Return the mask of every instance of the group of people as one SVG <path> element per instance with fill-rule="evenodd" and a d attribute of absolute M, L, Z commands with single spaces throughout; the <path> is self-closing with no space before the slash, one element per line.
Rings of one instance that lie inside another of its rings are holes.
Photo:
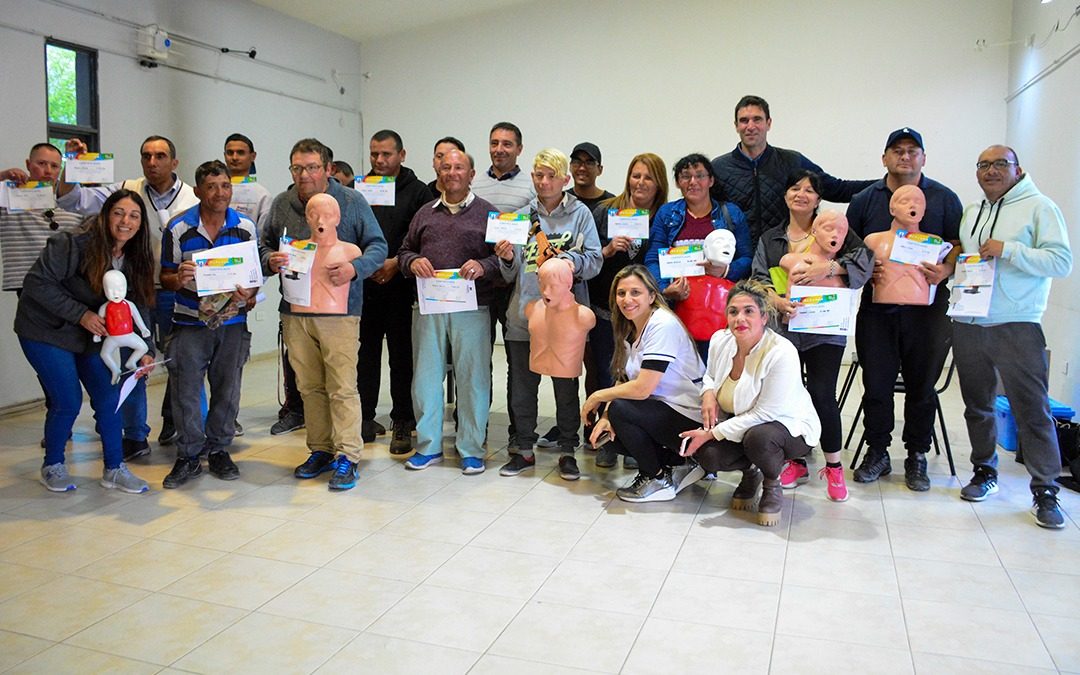
<path fill-rule="evenodd" d="M 177 457 L 163 487 L 175 488 L 200 475 L 204 455 L 211 474 L 226 481 L 240 476 L 227 450 L 237 434 L 241 375 L 251 344 L 245 316 L 256 300 L 253 287 L 199 298 L 193 255 L 219 246 L 256 241 L 263 275 L 297 279 L 282 241 L 317 241 L 307 299 L 282 298 L 286 399 L 271 434 L 306 428 L 309 456 L 294 472 L 305 480 L 329 471 L 331 491 L 355 486 L 362 445 L 388 431 L 375 421 L 384 338 L 388 349 L 392 431 L 390 450 L 412 471 L 443 461 L 444 377 L 454 371 L 456 446 L 465 475 L 484 472 L 492 383 L 491 347 L 500 324 L 506 353 L 509 455 L 499 474 L 512 477 L 535 466 L 535 447 L 559 448 L 558 473 L 568 481 L 580 477 L 576 456 L 582 424 L 599 468 L 614 466 L 619 457 L 639 474 L 616 495 L 627 502 L 665 501 L 711 472 L 742 471 L 731 508 L 756 510 L 762 526 L 779 523 L 783 492 L 809 480 L 806 456 L 820 443 L 828 498 L 847 500 L 836 384 L 847 338 L 788 329 L 802 307 L 789 290 L 799 286 L 865 288 L 855 324 L 856 349 L 863 374 L 866 454 L 852 477 L 868 483 L 890 473 L 894 383 L 904 380 L 904 482 L 914 492 L 930 489 L 927 466 L 938 377 L 951 347 L 960 380 L 975 473 L 960 495 L 976 502 L 997 491 L 993 373 L 999 373 L 1017 419 L 1039 526 L 1063 527 L 1054 481 L 1061 467 L 1047 391 L 1048 376 L 1041 325 L 1052 278 L 1069 274 L 1072 262 L 1063 214 L 1026 176 L 1013 149 L 994 144 L 978 155 L 976 178 L 986 198 L 964 210 L 954 192 L 923 175 L 926 150 L 920 132 L 906 127 L 889 133 L 882 153 L 883 179 L 862 181 L 837 180 L 798 152 L 768 145 L 771 114 L 764 98 L 746 95 L 734 106 L 739 145 L 713 160 L 696 153 L 677 160 L 671 173 L 682 198 L 669 203 L 665 162 L 652 152 L 633 156 L 617 196 L 596 186 L 603 169 L 601 150 L 582 142 L 568 155 L 552 148 L 539 151 L 527 171 L 517 162 L 524 148 L 520 128 L 502 121 L 489 131 L 490 168 L 478 171 L 460 139 L 445 136 L 433 145 L 434 181 L 425 185 L 408 166 L 401 135 L 385 129 L 370 138 L 371 176 L 394 178 L 392 203 L 373 206 L 353 186 L 352 169 L 315 138 L 301 139 L 289 152 L 291 187 L 274 197 L 254 179 L 254 143 L 239 133 L 226 138 L 224 159 L 199 164 L 193 188 L 178 178 L 176 148 L 166 137 L 150 136 L 140 148 L 143 177 L 103 187 L 65 183 L 60 151 L 45 142 L 34 146 L 23 169 L 0 171 L 0 180 L 55 182 L 58 206 L 48 210 L 0 211 L 5 290 L 19 292 L 15 333 L 47 396 L 42 483 L 56 492 L 75 488 L 64 464 L 64 447 L 81 404 L 80 381 L 90 395 L 106 459 L 102 486 L 138 493 L 149 488 L 127 465 L 149 451 L 145 386 L 140 382 L 117 411 L 118 392 L 92 338 L 110 333 L 96 308 L 106 301 L 101 277 L 112 268 L 127 275 L 128 297 L 156 334 L 134 377 L 143 378 L 164 355 L 169 373 L 160 443 L 176 442 Z M 578 377 L 552 377 L 557 424 L 542 436 L 536 426 L 539 374 L 530 369 L 529 303 L 545 302 L 537 270 L 554 258 L 566 261 L 574 300 L 596 314 L 584 354 L 586 401 L 580 404 Z M 977 316 L 948 316 L 950 280 L 960 253 L 996 264 L 989 307 Z M 416 304 L 416 281 L 447 270 L 475 284 L 476 309 L 425 315 Z M 735 243 L 729 259 L 700 262 L 706 282 L 660 272 L 665 249 L 703 243 L 716 230 L 728 230 Z M 888 254 L 897 230 L 927 232 L 954 246 L 938 261 L 902 266 Z M 675 312 L 700 300 L 704 288 L 720 289 L 723 329 L 696 338 Z M 532 224 L 527 244 L 486 240 L 489 213 L 524 213 Z M 612 209 L 648 215 L 649 237 L 609 236 Z M 820 201 L 851 202 L 845 214 L 820 209 Z M 66 150 L 86 151 L 75 138 Z"/>

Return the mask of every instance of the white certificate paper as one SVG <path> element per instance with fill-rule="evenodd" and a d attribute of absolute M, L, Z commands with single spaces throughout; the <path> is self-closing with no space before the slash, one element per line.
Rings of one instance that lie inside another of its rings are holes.
<path fill-rule="evenodd" d="M 311 302 L 311 275 L 308 273 L 300 273 L 283 269 L 280 273 L 281 283 L 281 288 L 283 299 L 290 304 L 305 307 L 310 306 Z"/>
<path fill-rule="evenodd" d="M 474 310 L 478 308 L 474 282 L 460 277 L 459 270 L 436 270 L 433 278 L 416 278 L 419 312 L 424 315 L 450 313 Z"/>
<path fill-rule="evenodd" d="M 919 232 L 909 232 L 905 230 L 897 230 L 890 255 L 890 261 L 910 265 L 919 265 L 924 262 L 936 264 L 943 258 L 942 251 L 947 245 L 951 251 L 951 246 L 935 235 Z"/>
<path fill-rule="evenodd" d="M 310 272 L 318 246 L 315 242 L 308 240 L 298 240 L 286 235 L 280 238 L 279 251 L 288 254 L 288 259 L 283 268 L 292 271 L 306 274 Z"/>
<path fill-rule="evenodd" d="M 113 153 L 67 153 L 65 165 L 65 182 L 73 184 L 97 184 L 112 183 L 114 179 L 114 164 Z"/>
<path fill-rule="evenodd" d="M 231 177 L 232 187 L 232 198 L 231 202 L 234 204 L 257 204 L 259 200 L 260 195 L 256 188 L 257 184 L 257 177 L 253 175 L 235 176 Z"/>
<path fill-rule="evenodd" d="M 357 176 L 354 181 L 355 189 L 362 194 L 371 206 L 394 206 L 396 195 L 396 177 L 386 176 L 369 176 L 363 177 Z"/>
<path fill-rule="evenodd" d="M 649 211 L 645 209 L 621 209 L 609 208 L 608 213 L 608 237 L 613 239 L 618 236 L 623 236 L 633 239 L 646 239 L 649 235 Z"/>
<path fill-rule="evenodd" d="M 51 209 L 56 207 L 56 199 L 52 184 L 47 182 L 32 181 L 19 185 L 15 185 L 9 182 L 7 194 L 9 211 L 45 209 Z"/>
<path fill-rule="evenodd" d="M 519 213 L 500 213 L 492 211 L 488 215 L 485 242 L 494 243 L 504 240 L 516 245 L 526 245 L 528 241 L 528 235 L 531 225 L 529 214 Z"/>
<path fill-rule="evenodd" d="M 672 279 L 685 276 L 700 276 L 705 274 L 704 267 L 699 264 L 705 261 L 703 246 L 698 244 L 659 249 L 659 265 L 661 278 Z"/>
<path fill-rule="evenodd" d="M 801 303 L 796 314 L 789 320 L 788 331 L 795 332 L 847 336 L 853 335 L 855 310 L 858 294 L 853 289 L 812 286 L 794 286 L 789 289 L 790 301 Z"/>
<path fill-rule="evenodd" d="M 953 287 L 947 312 L 948 316 L 963 317 L 988 317 L 991 302 L 996 270 L 996 259 L 982 257 L 977 254 L 962 254 L 957 257 Z"/>
<path fill-rule="evenodd" d="M 201 297 L 223 292 L 234 292 L 237 286 L 244 288 L 255 288 L 262 285 L 261 265 L 256 242 L 249 241 L 241 243 L 217 247 L 194 253 L 191 258 L 196 264 L 195 278 L 197 295 Z"/>

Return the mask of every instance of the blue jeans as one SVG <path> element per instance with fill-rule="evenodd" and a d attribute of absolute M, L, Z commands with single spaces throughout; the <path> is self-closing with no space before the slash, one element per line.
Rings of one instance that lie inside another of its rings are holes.
<path fill-rule="evenodd" d="M 24 354 L 45 388 L 50 402 L 45 421 L 45 465 L 63 463 L 65 446 L 81 408 L 83 386 L 89 394 L 98 432 L 101 438 L 106 469 L 116 468 L 122 462 L 121 428 L 120 415 L 115 411 L 120 389 L 111 384 L 111 374 L 98 353 L 77 354 L 46 343 L 18 337 Z"/>
<path fill-rule="evenodd" d="M 488 307 L 480 307 L 476 310 L 446 314 L 421 315 L 414 305 L 412 324 L 413 365 L 412 398 L 415 417 L 417 421 L 417 452 L 425 456 L 442 454 L 442 435 L 444 414 L 443 383 L 446 370 L 448 346 L 452 354 L 453 366 L 456 377 L 458 426 L 457 449 L 462 457 L 485 457 L 483 444 L 490 410 L 491 352 L 488 341 L 490 320 Z"/>

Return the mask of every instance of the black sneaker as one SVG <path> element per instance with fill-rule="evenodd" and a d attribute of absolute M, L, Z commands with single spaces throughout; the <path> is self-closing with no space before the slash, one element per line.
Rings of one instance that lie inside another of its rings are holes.
<path fill-rule="evenodd" d="M 518 453 L 512 453 L 508 462 L 500 468 L 499 474 L 502 476 L 515 476 L 535 466 L 535 457 L 533 456 L 527 458 Z"/>
<path fill-rule="evenodd" d="M 389 450 L 392 455 L 399 455 L 406 454 L 412 451 L 411 436 L 411 432 L 415 425 L 400 421 L 395 421 L 392 426 L 392 438 L 390 444 Z"/>
<path fill-rule="evenodd" d="M 227 451 L 221 450 L 209 452 L 208 459 L 209 472 L 214 476 L 222 480 L 229 481 L 238 479 L 240 474 L 238 468 L 233 461 Z"/>
<path fill-rule="evenodd" d="M 180 487 L 191 479 L 201 475 L 202 469 L 200 460 L 196 457 L 192 458 L 183 457 L 177 459 L 172 469 L 163 481 L 163 488 L 170 489 Z"/>
<path fill-rule="evenodd" d="M 122 440 L 123 461 L 126 463 L 143 456 L 149 455 L 151 451 L 148 442 L 144 440 L 125 439 Z"/>
<path fill-rule="evenodd" d="M 580 477 L 580 473 L 574 455 L 565 454 L 560 457 L 558 464 L 559 474 L 562 479 L 569 481 L 577 481 Z"/>
<path fill-rule="evenodd" d="M 358 465 L 343 455 L 338 457 L 334 464 L 334 472 L 329 481 L 328 489 L 332 491 L 342 491 L 352 489 L 356 485 L 358 474 Z"/>
<path fill-rule="evenodd" d="M 323 451 L 313 451 L 305 462 L 294 469 L 294 477 L 301 479 L 310 479 L 335 468 L 334 461 L 335 455 L 331 453 Z"/>
<path fill-rule="evenodd" d="M 623 455 L 623 468 L 629 470 L 639 470 L 639 465 L 637 459 L 631 455 Z"/>
<path fill-rule="evenodd" d="M 1055 490 L 1051 488 L 1039 488 L 1033 491 L 1033 505 L 1032 510 L 1037 524 L 1041 527 L 1052 529 L 1061 529 L 1065 527 L 1064 517 L 1060 509 Z"/>
<path fill-rule="evenodd" d="M 172 444 L 176 439 L 178 435 L 178 432 L 172 422 L 163 420 L 163 423 L 157 441 L 160 446 L 164 446 Z"/>
<path fill-rule="evenodd" d="M 924 452 L 905 458 L 904 466 L 905 470 L 905 484 L 909 490 L 921 492 L 930 490 L 930 481 L 927 474 L 927 463 Z"/>
<path fill-rule="evenodd" d="M 270 431 L 271 435 L 278 435 L 290 432 L 304 427 L 305 423 L 304 414 L 293 411 L 289 411 L 276 422 L 272 425 Z"/>
<path fill-rule="evenodd" d="M 535 444 L 537 448 L 554 448 L 558 446 L 559 436 L 560 436 L 558 426 L 553 426 L 542 436 L 538 438 Z"/>
<path fill-rule="evenodd" d="M 998 478 L 996 472 L 989 468 L 982 466 L 977 466 L 974 471 L 974 474 L 969 484 L 963 487 L 960 494 L 961 498 L 967 501 L 978 502 L 985 500 L 989 496 L 998 492 Z"/>
<path fill-rule="evenodd" d="M 595 465 L 600 468 L 611 468 L 615 466 L 618 458 L 617 452 L 608 443 L 598 448 L 595 460 Z"/>
<path fill-rule="evenodd" d="M 385 427 L 373 419 L 369 420 L 363 420 L 361 424 L 361 438 L 364 443 L 369 443 L 374 441 L 377 436 L 384 435 L 388 432 Z"/>
<path fill-rule="evenodd" d="M 862 483 L 868 483 L 876 481 L 879 477 L 891 474 L 891 462 L 887 451 L 872 449 L 867 452 L 859 466 L 853 473 L 854 481 Z"/>

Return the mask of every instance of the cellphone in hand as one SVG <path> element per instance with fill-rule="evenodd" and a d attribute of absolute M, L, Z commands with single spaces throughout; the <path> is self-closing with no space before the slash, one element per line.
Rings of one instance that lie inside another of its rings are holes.
<path fill-rule="evenodd" d="M 597 439 L 593 444 L 593 449 L 598 449 L 606 444 L 611 441 L 611 436 L 609 432 L 605 430 L 600 435 Z"/>

